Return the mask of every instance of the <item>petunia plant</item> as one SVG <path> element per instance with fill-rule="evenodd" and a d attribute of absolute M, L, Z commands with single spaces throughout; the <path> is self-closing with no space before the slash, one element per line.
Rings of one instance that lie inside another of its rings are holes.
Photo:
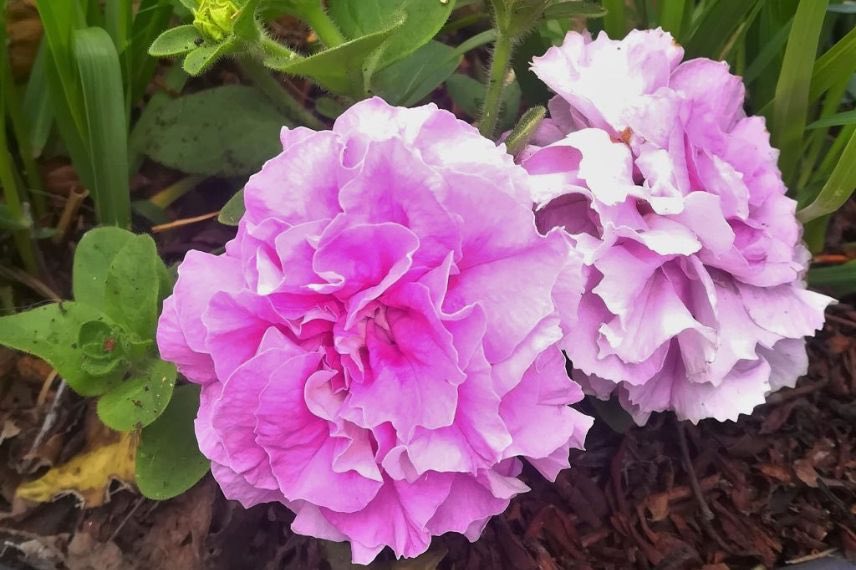
<path fill-rule="evenodd" d="M 332 93 L 363 99 L 370 91 L 373 77 L 379 72 L 412 53 L 431 39 L 445 22 L 454 7 L 454 0 L 434 2 L 371 0 L 357 4 L 340 0 L 329 2 L 327 11 L 318 0 L 181 0 L 193 15 L 192 23 L 167 30 L 150 46 L 149 54 L 158 57 L 183 56 L 183 67 L 191 75 L 201 74 L 220 58 L 227 56 L 240 56 L 260 63 L 271 70 L 309 78 Z M 305 56 L 269 36 L 263 20 L 280 14 L 289 14 L 303 20 L 315 31 L 324 49 Z"/>
<path fill-rule="evenodd" d="M 20 313 L 0 318 L 0 344 L 36 355 L 52 365 L 60 377 L 78 394 L 98 398 L 97 413 L 104 424 L 116 430 L 139 432 L 141 438 L 137 458 L 137 483 L 143 493 L 152 498 L 168 498 L 186 490 L 208 470 L 207 462 L 200 456 L 194 440 L 179 433 L 168 433 L 180 425 L 186 435 L 192 415 L 181 415 L 180 408 L 193 401 L 195 388 L 181 387 L 181 396 L 173 400 L 177 374 L 175 366 L 159 358 L 155 338 L 156 325 L 162 301 L 171 290 L 174 279 L 159 257 L 152 238 L 111 226 L 90 230 L 76 247 L 73 272 L 73 300 L 48 304 Z M 175 457 L 182 457 L 182 463 L 172 464 Z"/>

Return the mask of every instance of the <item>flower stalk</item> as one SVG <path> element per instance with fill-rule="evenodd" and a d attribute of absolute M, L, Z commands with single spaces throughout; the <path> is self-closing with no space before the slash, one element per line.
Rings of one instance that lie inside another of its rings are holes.
<path fill-rule="evenodd" d="M 481 117 L 479 123 L 479 130 L 482 135 L 489 138 L 493 138 L 501 109 L 502 95 L 511 61 L 513 46 L 512 39 L 508 33 L 498 30 L 489 72 L 489 77 L 482 108 Z"/>

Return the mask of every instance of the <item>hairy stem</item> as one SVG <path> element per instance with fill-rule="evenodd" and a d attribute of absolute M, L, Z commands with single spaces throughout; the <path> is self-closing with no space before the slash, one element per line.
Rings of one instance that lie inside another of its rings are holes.
<path fill-rule="evenodd" d="M 494 137 L 502 102 L 502 96 L 509 67 L 510 67 L 513 44 L 511 36 L 502 30 L 498 30 L 489 72 L 489 77 L 479 121 L 479 130 L 482 135 L 488 138 Z"/>
<path fill-rule="evenodd" d="M 300 11 L 300 15 L 316 34 L 320 40 L 328 49 L 339 45 L 345 42 L 345 39 L 333 21 L 319 3 L 305 7 Z"/>

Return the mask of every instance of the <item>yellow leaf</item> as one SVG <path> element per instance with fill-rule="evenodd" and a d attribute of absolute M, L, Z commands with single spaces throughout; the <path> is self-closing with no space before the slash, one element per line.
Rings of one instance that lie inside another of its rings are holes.
<path fill-rule="evenodd" d="M 51 469 L 38 479 L 21 484 L 16 491 L 16 498 L 39 502 L 48 502 L 61 495 L 70 494 L 77 496 L 86 507 L 94 507 L 102 505 L 109 499 L 108 492 L 111 481 L 116 480 L 130 486 L 134 483 L 135 459 L 138 439 L 134 433 L 120 433 L 117 441 L 101 444 L 79 454 L 66 463 Z"/>

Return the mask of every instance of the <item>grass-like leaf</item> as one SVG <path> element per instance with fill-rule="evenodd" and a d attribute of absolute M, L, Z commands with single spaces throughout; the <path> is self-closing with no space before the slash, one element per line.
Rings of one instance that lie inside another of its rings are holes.
<path fill-rule="evenodd" d="M 812 123 L 805 128 L 809 129 L 827 128 L 829 127 L 856 124 L 856 110 L 851 110 L 822 118 Z"/>
<path fill-rule="evenodd" d="M 748 0 L 737 2 L 730 0 L 710 0 L 704 7 L 703 11 L 695 22 L 686 44 L 686 58 L 707 57 L 715 59 L 723 59 L 738 37 L 746 28 L 757 13 L 760 5 L 760 0 Z"/>
<path fill-rule="evenodd" d="M 800 2 L 793 20 L 779 78 L 777 83 L 772 114 L 772 134 L 774 145 L 780 149 L 779 164 L 786 182 L 791 182 L 797 170 L 802 149 L 802 143 L 809 110 L 809 88 L 822 25 L 826 12 L 827 0 L 818 0 L 810 2 Z"/>
<path fill-rule="evenodd" d="M 810 205 L 798 212 L 798 218 L 804 223 L 835 211 L 843 205 L 850 197 L 856 187 L 856 132 L 852 132 L 846 146 L 840 156 L 837 163 L 817 198 Z"/>
<path fill-rule="evenodd" d="M 826 91 L 836 84 L 843 78 L 851 77 L 856 69 L 856 26 L 821 56 L 817 60 L 814 64 L 809 95 L 809 101 L 814 102 Z"/>
<path fill-rule="evenodd" d="M 127 131 L 121 70 L 116 49 L 109 35 L 102 28 L 86 28 L 73 32 L 73 51 L 80 82 L 86 126 L 88 154 L 92 176 L 92 191 L 95 198 L 97 212 L 102 223 L 126 227 L 130 225 L 130 194 L 128 178 Z"/>

